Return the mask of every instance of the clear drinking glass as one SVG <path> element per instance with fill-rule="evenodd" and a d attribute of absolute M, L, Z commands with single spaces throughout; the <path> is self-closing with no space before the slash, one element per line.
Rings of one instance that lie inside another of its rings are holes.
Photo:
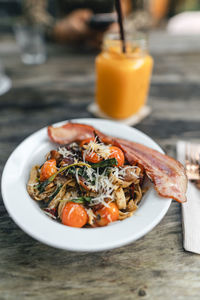
<path fill-rule="evenodd" d="M 18 24 L 14 26 L 15 37 L 16 35 L 16 40 L 21 52 L 21 58 L 23 63 L 28 64 L 41 64 L 45 62 L 46 60 L 46 50 L 44 38 L 44 32 L 42 27 L 35 25 L 28 25 Z"/>
<path fill-rule="evenodd" d="M 11 87 L 12 83 L 10 78 L 7 76 L 6 76 L 3 65 L 0 59 L 0 96 L 7 92 Z"/>

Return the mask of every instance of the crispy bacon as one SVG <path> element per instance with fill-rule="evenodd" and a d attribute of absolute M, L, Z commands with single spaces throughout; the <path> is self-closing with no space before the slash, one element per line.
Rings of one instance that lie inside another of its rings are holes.
<path fill-rule="evenodd" d="M 136 163 L 143 166 L 147 175 L 155 185 L 155 188 L 159 195 L 164 197 L 171 198 L 179 202 L 185 202 L 186 198 L 185 194 L 187 189 L 187 179 L 185 169 L 181 163 L 170 157 L 155 150 L 140 144 L 120 139 L 116 139 L 116 142 L 120 148 L 124 151 L 126 158 L 130 164 Z"/>
<path fill-rule="evenodd" d="M 94 131 L 98 134 L 103 141 L 119 147 L 123 150 L 126 158 L 131 165 L 136 163 L 144 167 L 145 171 L 147 175 L 151 180 L 154 184 L 156 190 L 160 196 L 168 198 L 172 198 L 179 202 L 186 202 L 187 179 L 185 171 L 183 165 L 174 159 L 157 151 L 143 145 L 134 142 L 112 137 L 107 136 L 102 133 L 91 126 L 82 124 L 72 123 L 68 123 L 60 127 L 55 128 L 51 126 L 48 129 L 48 135 L 52 141 L 60 144 L 64 144 L 69 143 L 75 141 L 81 141 L 87 138 L 94 137 Z"/>
<path fill-rule="evenodd" d="M 95 133 L 99 135 L 102 139 L 105 135 L 100 132 L 93 127 L 88 125 L 76 123 L 71 123 L 69 122 L 60 127 L 55 127 L 49 126 L 48 129 L 48 133 L 50 140 L 56 143 L 61 144 L 66 144 L 70 143 L 74 141 L 80 142 L 81 141 L 95 136 Z"/>

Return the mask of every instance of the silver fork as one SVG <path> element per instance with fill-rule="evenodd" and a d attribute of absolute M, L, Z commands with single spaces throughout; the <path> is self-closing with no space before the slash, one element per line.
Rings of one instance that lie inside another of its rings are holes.
<path fill-rule="evenodd" d="M 189 180 L 199 181 L 200 179 L 200 144 L 190 143 L 186 143 L 185 148 L 185 163 L 187 176 Z"/>

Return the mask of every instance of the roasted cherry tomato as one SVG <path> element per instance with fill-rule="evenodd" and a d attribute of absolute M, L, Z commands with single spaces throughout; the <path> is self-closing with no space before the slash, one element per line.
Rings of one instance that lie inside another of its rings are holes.
<path fill-rule="evenodd" d="M 124 164 L 124 155 L 121 149 L 115 146 L 111 146 L 110 149 L 110 153 L 109 158 L 115 158 L 117 161 L 118 162 L 117 166 L 120 167 L 118 166 L 123 166 Z"/>
<path fill-rule="evenodd" d="M 123 166 L 124 164 L 124 155 L 121 149 L 115 146 L 111 146 L 109 147 L 110 153 L 109 158 L 114 158 L 116 159 L 118 163 L 117 166 Z M 92 153 L 86 155 L 85 158 L 85 160 L 93 163 L 97 163 L 103 160 L 97 153 L 93 152 L 90 152 Z M 90 141 L 94 141 L 95 138 L 89 138 L 84 140 L 83 140 L 80 145 L 82 148 L 86 143 L 87 145 Z"/>
<path fill-rule="evenodd" d="M 68 202 L 65 206 L 62 213 L 62 222 L 63 224 L 68 226 L 81 228 L 82 227 L 86 224 L 88 220 L 88 216 L 86 211 L 82 205 L 77 203 L 72 202 Z"/>
<path fill-rule="evenodd" d="M 40 181 L 44 181 L 48 179 L 50 177 L 57 172 L 56 164 L 56 160 L 54 159 L 50 159 L 45 162 L 41 168 L 40 173 Z"/>
<path fill-rule="evenodd" d="M 114 221 L 118 220 L 119 214 L 119 210 L 116 204 L 114 203 L 110 203 L 108 207 L 104 206 L 104 207 L 96 211 L 96 222 L 98 226 L 105 226 L 109 224 L 110 222 L 114 222 Z"/>
<path fill-rule="evenodd" d="M 101 161 L 102 161 L 102 159 L 97 153 L 93 152 L 90 153 L 85 156 L 85 160 L 92 163 L 97 163 Z M 86 143 L 87 145 L 90 141 L 94 141 L 95 140 L 94 136 L 93 138 L 89 138 L 82 141 L 80 145 L 82 148 Z"/>
<path fill-rule="evenodd" d="M 93 163 L 97 163 L 103 160 L 104 159 L 100 157 L 97 153 L 93 152 L 92 152 L 88 154 L 86 154 L 85 159 L 87 161 Z"/>

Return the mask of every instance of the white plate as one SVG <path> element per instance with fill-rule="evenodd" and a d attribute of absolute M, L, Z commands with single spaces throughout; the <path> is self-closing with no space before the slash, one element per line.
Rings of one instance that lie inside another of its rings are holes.
<path fill-rule="evenodd" d="M 21 143 L 11 155 L 5 166 L 2 178 L 2 192 L 4 203 L 10 215 L 19 227 L 20 227 L 27 233 L 34 238 L 53 247 L 75 251 L 99 251 L 106 250 L 125 245 L 138 239 L 146 234 L 158 224 L 165 214 L 170 206 L 171 200 L 159 197 L 153 189 L 149 190 L 144 196 L 138 209 L 133 216 L 122 221 L 115 222 L 110 225 L 105 227 L 89 229 L 90 228 L 74 228 L 63 225 L 51 219 L 42 212 L 37 202 L 31 199 L 26 190 L 26 186 L 31 168 L 35 164 L 43 163 L 45 154 L 56 146 L 48 140 L 47 129 L 43 128 L 30 136 Z M 92 125 L 103 132 L 110 135 L 138 142 L 157 150 L 163 153 L 162 149 L 150 138 L 138 130 L 121 124 L 106 120 L 96 119 L 79 119 L 72 121 Z M 54 125 L 59 126 L 66 122 L 66 121 Z"/>

